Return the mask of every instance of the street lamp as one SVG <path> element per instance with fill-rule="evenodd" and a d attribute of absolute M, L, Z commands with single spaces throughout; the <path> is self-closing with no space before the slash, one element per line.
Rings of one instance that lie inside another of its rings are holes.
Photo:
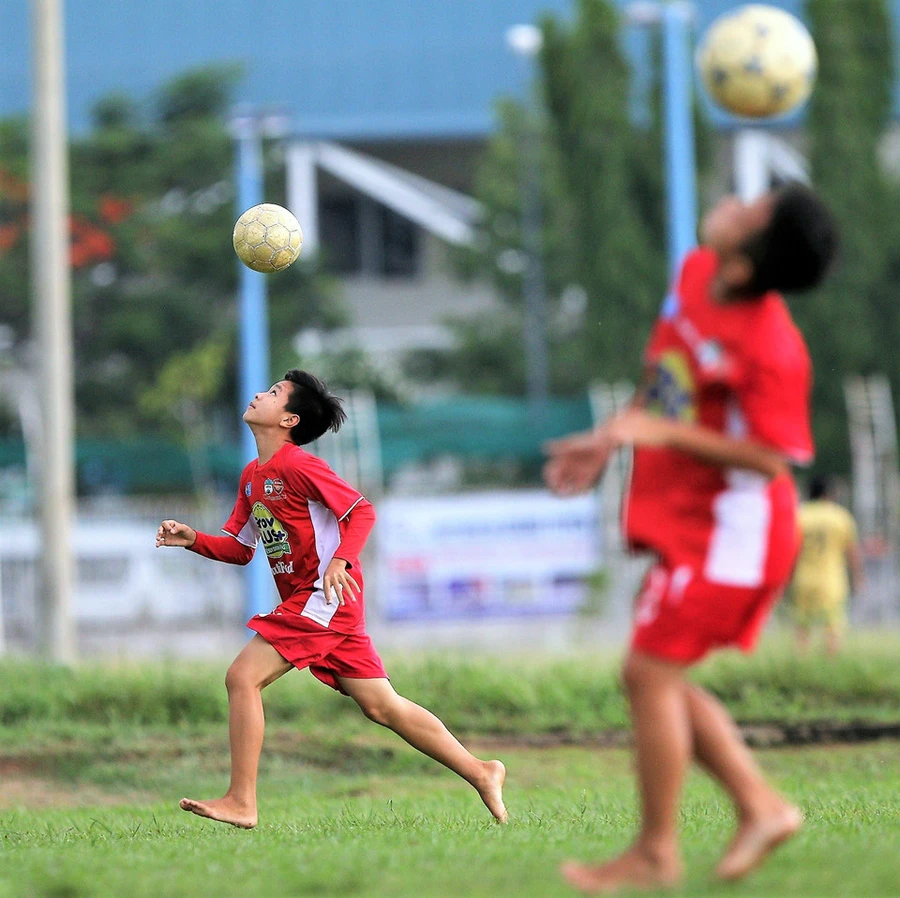
<path fill-rule="evenodd" d="M 668 238 L 670 273 L 674 277 L 684 256 L 696 243 L 697 210 L 696 205 L 696 166 L 692 108 L 692 67 L 688 50 L 690 30 L 694 15 L 694 5 L 684 0 L 664 0 L 658 3 L 651 0 L 636 0 L 625 8 L 626 22 L 643 27 L 661 27 L 663 34 L 664 131 L 667 196 Z M 670 313 L 673 299 L 669 296 L 663 315 Z"/>
<path fill-rule="evenodd" d="M 239 281 L 239 355 L 238 402 L 241 415 L 252 396 L 269 385 L 269 328 L 267 294 L 265 275 L 252 270 L 238 261 Z M 287 132 L 287 119 L 282 115 L 260 114 L 254 110 L 241 110 L 231 118 L 230 130 L 236 144 L 237 215 L 264 200 L 264 175 L 262 137 L 283 137 Z M 262 553 L 247 566 L 247 615 L 252 616 L 271 610 L 272 581 L 267 560 Z M 242 429 L 242 461 L 246 463 L 257 457 L 255 440 L 248 427 Z"/>
<path fill-rule="evenodd" d="M 545 408 L 549 393 L 549 372 L 547 336 L 546 292 L 542 250 L 542 225 L 539 129 L 540 125 L 540 108 L 534 69 L 534 63 L 543 43 L 543 36 L 539 28 L 530 24 L 518 24 L 510 27 L 505 34 L 508 47 L 527 65 L 528 87 L 522 173 L 522 243 L 526 262 L 523 280 L 523 290 L 525 302 L 524 337 L 525 341 L 527 394 L 532 412 L 540 412 Z"/>

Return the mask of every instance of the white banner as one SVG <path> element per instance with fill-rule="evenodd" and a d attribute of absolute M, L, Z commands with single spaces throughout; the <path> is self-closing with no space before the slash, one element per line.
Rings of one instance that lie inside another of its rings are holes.
<path fill-rule="evenodd" d="M 562 500 L 542 491 L 524 492 L 497 492 L 438 497 L 398 498 L 383 500 L 378 505 L 379 609 L 388 620 L 469 618 L 570 613 L 585 599 L 585 577 L 598 569 L 600 562 L 599 508 L 596 494 Z"/>

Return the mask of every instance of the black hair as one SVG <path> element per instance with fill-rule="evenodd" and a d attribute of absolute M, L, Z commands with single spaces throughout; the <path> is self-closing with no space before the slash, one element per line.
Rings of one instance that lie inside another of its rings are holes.
<path fill-rule="evenodd" d="M 810 500 L 817 500 L 827 496 L 831 493 L 831 484 L 829 478 L 823 475 L 816 475 L 811 478 L 808 492 Z"/>
<path fill-rule="evenodd" d="M 752 260 L 753 274 L 747 286 L 747 292 L 757 295 L 773 290 L 789 292 L 807 290 L 819 284 L 825 276 L 837 252 L 838 232 L 833 216 L 823 201 L 809 188 L 801 184 L 792 182 L 776 190 L 773 209 L 769 224 L 743 244 L 743 252 Z"/>
<path fill-rule="evenodd" d="M 343 408 L 342 400 L 330 393 L 324 382 L 310 373 L 297 369 L 290 369 L 283 378 L 293 385 L 285 407 L 287 412 L 299 415 L 300 421 L 290 429 L 290 440 L 297 445 L 305 445 L 317 439 L 329 430 L 337 432 L 346 419 L 346 414 Z"/>

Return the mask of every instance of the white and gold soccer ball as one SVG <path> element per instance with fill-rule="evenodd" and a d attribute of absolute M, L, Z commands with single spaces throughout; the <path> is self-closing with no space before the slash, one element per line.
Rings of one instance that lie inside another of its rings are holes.
<path fill-rule="evenodd" d="M 812 38 L 803 23 L 786 11 L 769 5 L 749 4 L 718 17 L 706 31 L 696 54 L 697 69 L 706 90 L 716 104 L 738 116 L 757 119 L 785 115 L 807 100 L 812 90 L 817 70 L 817 54 Z"/>
<path fill-rule="evenodd" d="M 248 209 L 238 219 L 233 230 L 233 244 L 236 254 L 243 263 L 255 271 L 269 273 L 284 270 L 298 258 L 302 245 L 302 231 L 296 218 L 289 210 L 276 204 L 262 203 Z"/>

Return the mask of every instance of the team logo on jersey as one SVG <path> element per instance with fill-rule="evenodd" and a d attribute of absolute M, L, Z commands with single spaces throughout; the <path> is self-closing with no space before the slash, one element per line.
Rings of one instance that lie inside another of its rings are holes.
<path fill-rule="evenodd" d="M 729 366 L 729 359 L 720 343 L 711 339 L 701 342 L 697 348 L 696 355 L 699 363 L 708 376 L 716 374 L 724 377 Z"/>
<path fill-rule="evenodd" d="M 256 521 L 265 553 L 270 558 L 280 558 L 285 555 L 291 554 L 291 550 L 286 529 L 264 504 L 260 502 L 255 502 L 252 508 L 252 513 Z"/>
<path fill-rule="evenodd" d="M 264 494 L 274 499 L 278 499 L 282 498 L 284 487 L 283 480 L 276 478 L 272 479 L 266 479 L 264 483 Z"/>
<path fill-rule="evenodd" d="M 249 498 L 251 494 L 252 490 L 252 486 L 251 482 L 248 481 L 245 486 L 244 490 L 245 494 L 245 496 Z"/>
<path fill-rule="evenodd" d="M 670 350 L 661 354 L 657 361 L 654 381 L 647 392 L 648 410 L 662 416 L 690 423 L 694 421 L 696 417 L 694 380 L 688 362 L 680 352 Z"/>

